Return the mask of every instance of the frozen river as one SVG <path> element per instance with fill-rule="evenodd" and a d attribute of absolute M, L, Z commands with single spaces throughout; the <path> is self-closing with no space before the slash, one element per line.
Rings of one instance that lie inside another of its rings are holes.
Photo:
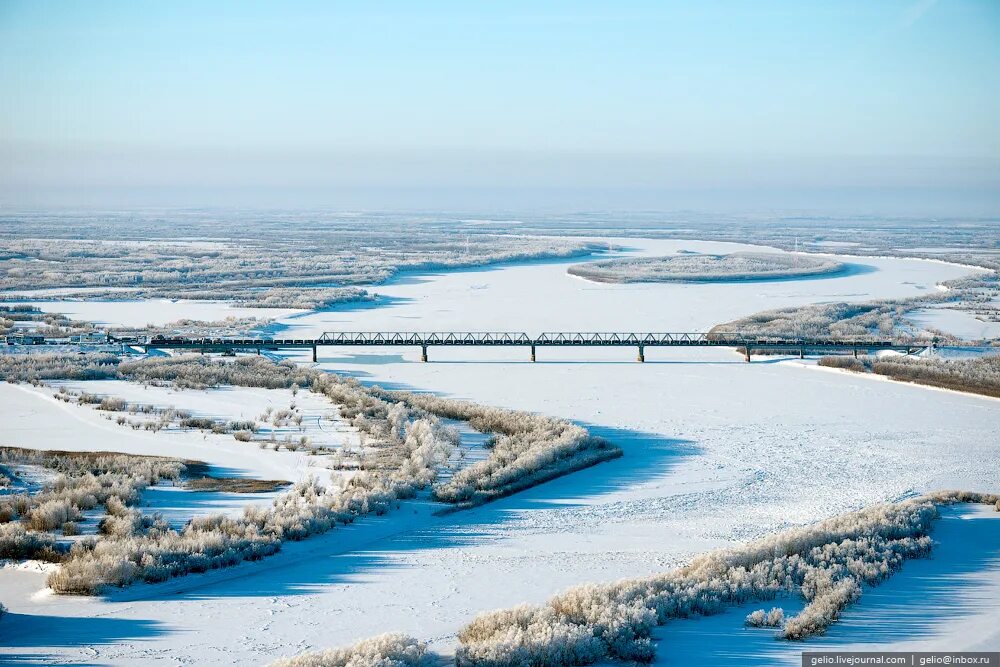
<path fill-rule="evenodd" d="M 148 657 L 190 658 L 201 664 L 258 663 L 312 646 L 329 646 L 392 630 L 449 645 L 456 630 L 481 610 L 543 600 L 568 585 L 662 571 L 698 552 L 920 491 L 949 487 L 995 491 L 1000 485 L 1000 401 L 825 371 L 796 360 L 760 359 L 749 365 L 730 350 L 647 350 L 647 364 L 637 364 L 629 349 L 539 350 L 539 363 L 529 363 L 526 349 L 431 348 L 431 363 L 419 363 L 419 349 L 325 349 L 320 366 L 370 381 L 575 419 L 622 446 L 626 456 L 478 509 L 441 517 L 400 518 L 399 532 L 345 552 L 338 545 L 338 531 L 316 541 L 322 551 L 307 561 L 282 563 L 280 556 L 262 573 L 206 584 L 186 593 L 128 602 L 38 600 L 47 614 L 100 614 L 107 619 L 141 619 L 155 629 L 99 650 L 103 662 L 126 664 Z M 566 263 L 540 263 L 408 277 L 378 288 L 389 300 L 379 307 L 295 315 L 279 320 L 275 332 L 301 338 L 329 330 L 588 331 L 705 331 L 712 325 L 766 309 L 820 302 L 913 296 L 933 291 L 939 282 L 968 275 L 970 269 L 933 261 L 857 258 L 848 274 L 828 278 L 732 284 L 599 285 L 566 275 Z M 733 244 L 625 239 L 611 242 L 646 254 L 746 249 Z M 824 642 L 893 644 L 913 639 L 865 636 L 863 626 L 834 627 Z M 82 647 L 57 648 L 38 638 L 45 652 L 79 660 L 88 655 Z M 997 620 L 999 593 L 967 614 Z M 799 645 L 771 658 L 798 664 Z"/>
<path fill-rule="evenodd" d="M 382 307 L 305 314 L 279 320 L 288 327 L 279 332 L 304 338 L 327 330 L 474 331 L 652 331 L 705 331 L 717 324 L 764 310 L 815 303 L 918 296 L 936 290 L 939 283 L 970 274 L 969 268 L 934 261 L 869 258 L 843 258 L 848 270 L 836 276 L 789 280 L 693 284 L 666 283 L 612 284 L 591 282 L 565 273 L 570 262 L 538 263 L 406 277 L 375 289 L 390 300 Z M 627 239 L 595 239 L 616 248 L 612 256 L 622 254 L 647 256 L 671 254 L 681 250 L 715 253 L 761 251 L 761 247 L 712 242 Z"/>

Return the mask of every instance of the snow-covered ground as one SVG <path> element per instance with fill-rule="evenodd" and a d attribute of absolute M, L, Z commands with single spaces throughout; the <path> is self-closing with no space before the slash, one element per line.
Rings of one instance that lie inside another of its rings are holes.
<path fill-rule="evenodd" d="M 125 601 L 40 597 L 43 575 L 0 569 L 0 598 L 11 608 L 19 642 L 0 652 L 17 659 L 132 664 L 138 663 L 257 664 L 305 649 L 343 644 L 388 630 L 407 632 L 444 650 L 454 646 L 454 633 L 478 611 L 545 599 L 568 585 L 660 572 L 699 552 L 915 492 L 946 487 L 996 491 L 1000 485 L 998 442 L 1000 404 L 995 400 L 839 373 L 810 372 L 798 362 L 769 357 L 747 364 L 731 350 L 647 350 L 645 365 L 628 349 L 539 350 L 539 363 L 529 363 L 526 350 L 430 348 L 431 363 L 418 363 L 419 349 L 322 349 L 321 367 L 385 384 L 576 419 L 624 448 L 625 456 L 477 509 L 438 517 L 418 502 L 380 519 L 308 541 L 261 563 L 157 587 L 134 588 Z M 297 337 L 326 330 L 695 331 L 764 309 L 817 302 L 917 295 L 971 271 L 963 267 L 922 260 L 851 259 L 859 268 L 846 276 L 769 283 L 601 285 L 567 276 L 564 262 L 409 277 L 378 289 L 391 298 L 382 307 L 314 313 L 282 319 L 276 328 Z M 846 620 L 899 611 L 882 591 L 923 591 L 931 585 L 950 611 L 919 624 L 888 621 L 884 633 L 835 628 L 822 645 L 920 643 L 935 633 L 958 639 L 961 622 L 1000 625 L 998 608 L 968 602 L 997 583 L 997 522 L 979 512 L 981 523 L 962 525 L 964 514 L 941 523 L 942 549 L 931 563 L 942 580 L 961 574 L 975 580 L 946 597 L 944 585 L 926 584 L 918 563 L 907 564 L 893 588 L 871 591 Z M 16 410 L 6 409 L 0 439 L 11 442 L 13 432 L 35 442 L 75 439 L 77 448 L 129 447 L 128 438 L 105 436 L 113 425 L 101 420 L 82 431 L 77 406 L 50 405 L 32 389 L 1 387 L 0 400 L 13 400 Z M 683 625 L 689 638 L 678 637 L 682 623 L 664 628 L 660 660 L 667 665 L 704 657 L 720 662 L 720 636 L 742 656 L 757 652 L 741 624 L 746 611 Z M 614 240 L 654 256 L 682 249 L 712 252 L 748 249 L 735 244 Z M 229 439 L 232 452 L 215 451 L 239 469 L 263 471 L 258 449 Z M 766 649 L 792 659 L 802 648 L 765 639 Z M 983 635 L 983 645 L 996 649 L 996 635 Z M 193 454 L 198 442 L 177 441 Z"/>

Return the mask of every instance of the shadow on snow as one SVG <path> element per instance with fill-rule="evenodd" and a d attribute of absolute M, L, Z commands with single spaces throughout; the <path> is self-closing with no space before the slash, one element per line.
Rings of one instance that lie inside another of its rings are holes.
<path fill-rule="evenodd" d="M 166 634 L 163 624 L 151 620 L 102 617 L 72 617 L 8 613 L 2 620 L 2 644 L 5 649 L 58 648 L 83 648 L 120 642 L 150 639 Z M 63 662 L 60 656 L 34 652 L 17 652 L 0 655 L 0 664 L 25 666 L 60 664 L 74 664 Z M 94 664 L 88 661 L 75 664 Z"/>
<path fill-rule="evenodd" d="M 683 459 L 697 451 L 693 443 L 646 433 L 585 425 L 595 434 L 606 438 L 624 449 L 623 457 L 569 474 L 482 506 L 440 516 L 424 517 L 415 524 L 406 525 L 416 509 L 416 502 L 407 502 L 384 517 L 367 518 L 348 526 L 339 526 L 327 534 L 285 546 L 291 551 L 304 550 L 306 554 L 290 555 L 284 563 L 280 554 L 260 562 L 260 569 L 233 569 L 231 576 L 199 583 L 195 578 L 184 592 L 151 592 L 142 599 L 172 598 L 203 599 L 225 597 L 293 595 L 315 593 L 328 586 L 357 584 L 395 569 L 409 567 L 406 552 L 470 547 L 500 541 L 504 529 L 517 530 L 516 524 L 527 512 L 585 507 L 589 500 L 662 476 Z M 364 542 L 364 532 L 375 522 L 385 524 L 399 521 L 400 530 Z M 449 506 L 433 502 L 434 510 Z M 356 546 L 344 546 L 344 542 L 355 542 Z"/>

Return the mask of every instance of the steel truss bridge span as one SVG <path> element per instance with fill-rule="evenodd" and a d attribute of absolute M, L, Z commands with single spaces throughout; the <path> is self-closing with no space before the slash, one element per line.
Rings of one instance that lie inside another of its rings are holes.
<path fill-rule="evenodd" d="M 785 350 L 798 352 L 800 357 L 808 351 L 853 351 L 856 357 L 859 351 L 895 350 L 909 354 L 934 346 L 934 342 L 897 340 L 870 337 L 858 338 L 819 338 L 788 336 L 764 336 L 731 332 L 701 333 L 587 332 L 547 332 L 534 336 L 521 332 L 424 332 L 359 331 L 355 332 L 325 332 L 317 338 L 208 338 L 155 336 L 137 344 L 146 349 L 185 349 L 211 351 L 255 350 L 259 353 L 261 349 L 312 348 L 314 362 L 318 357 L 318 348 L 322 346 L 401 346 L 421 348 L 421 361 L 428 361 L 428 348 L 434 346 L 459 346 L 480 347 L 501 346 L 530 348 L 530 361 L 535 361 L 537 347 L 633 347 L 638 349 L 637 361 L 645 361 L 645 347 L 725 347 L 741 349 L 748 362 L 752 350 Z"/>

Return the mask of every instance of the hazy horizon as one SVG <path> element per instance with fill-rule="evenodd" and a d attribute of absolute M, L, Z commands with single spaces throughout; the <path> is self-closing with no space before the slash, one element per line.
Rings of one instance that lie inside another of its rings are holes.
<path fill-rule="evenodd" d="M 1000 6 L 993 2 L 916 0 L 878 3 L 623 3 L 612 8 L 596 3 L 515 3 L 488 7 L 436 2 L 416 8 L 400 2 L 347 6 L 315 2 L 225 3 L 6 2 L 0 8 L 0 202 L 3 209 L 86 206 L 248 207 L 523 210 L 769 209 L 784 208 L 901 213 L 992 215 L 1000 213 L 1000 88 Z"/>

